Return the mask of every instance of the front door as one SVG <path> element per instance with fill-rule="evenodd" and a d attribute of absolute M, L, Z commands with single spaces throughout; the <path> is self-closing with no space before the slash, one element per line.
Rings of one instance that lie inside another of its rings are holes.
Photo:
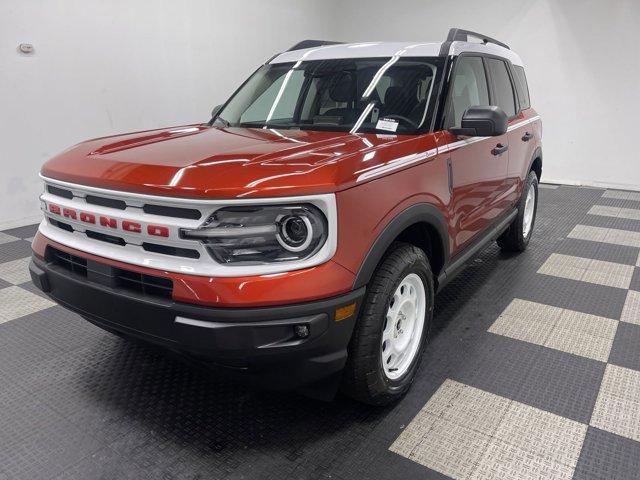
<path fill-rule="evenodd" d="M 451 191 L 450 214 L 454 236 L 453 245 L 454 252 L 458 252 L 480 233 L 490 226 L 501 215 L 508 205 L 504 197 L 505 193 L 509 154 L 508 149 L 508 136 L 459 138 L 445 131 L 438 146 L 438 152 L 443 154 L 450 167 Z M 471 106 L 490 105 L 490 93 L 487 75 L 482 57 L 462 55 L 457 58 L 445 115 L 444 127 L 460 126 L 463 112 Z"/>

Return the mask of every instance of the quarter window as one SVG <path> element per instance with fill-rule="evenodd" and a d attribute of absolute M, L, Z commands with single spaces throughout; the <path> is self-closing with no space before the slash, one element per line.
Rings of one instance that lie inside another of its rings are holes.
<path fill-rule="evenodd" d="M 508 117 L 514 116 L 516 112 L 514 92 L 505 61 L 489 58 L 486 61 L 489 72 L 492 79 L 494 96 L 493 103 L 501 108 L 505 112 Z"/>
<path fill-rule="evenodd" d="M 446 116 L 445 127 L 460 126 L 463 114 L 470 106 L 489 105 L 489 99 L 486 76 L 481 57 L 465 56 L 460 56 L 457 60 L 450 98 Z"/>
<path fill-rule="evenodd" d="M 522 66 L 515 65 L 514 67 L 516 80 L 516 87 L 520 101 L 521 109 L 525 109 L 530 108 L 530 100 L 527 82 L 525 72 Z"/>

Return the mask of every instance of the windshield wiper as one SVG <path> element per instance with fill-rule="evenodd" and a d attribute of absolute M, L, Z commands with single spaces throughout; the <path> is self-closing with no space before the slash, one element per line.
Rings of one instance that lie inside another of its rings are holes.
<path fill-rule="evenodd" d="M 266 123 L 262 121 L 253 121 L 249 122 L 241 122 L 237 125 L 242 128 L 270 128 L 270 126 Z"/>
<path fill-rule="evenodd" d="M 243 122 L 239 124 L 240 127 L 249 128 L 258 128 L 279 129 L 286 129 L 297 128 L 301 126 L 299 124 L 291 123 L 275 123 L 260 121 L 256 121 L 252 122 Z"/>

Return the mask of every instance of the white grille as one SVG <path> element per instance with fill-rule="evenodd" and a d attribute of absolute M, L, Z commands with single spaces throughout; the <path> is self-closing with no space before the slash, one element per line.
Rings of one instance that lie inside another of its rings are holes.
<path fill-rule="evenodd" d="M 43 177 L 45 190 L 41 197 L 41 204 L 45 217 L 39 228 L 41 233 L 50 239 L 81 251 L 131 264 L 162 270 L 198 275 L 228 277 L 277 273 L 311 267 L 327 261 L 334 255 L 336 247 L 337 228 L 335 196 L 330 194 L 280 198 L 229 200 L 205 200 L 155 196 L 115 191 L 67 183 Z M 236 266 L 219 264 L 211 257 L 201 241 L 181 238 L 178 231 L 182 228 L 193 229 L 201 226 L 215 210 L 228 206 L 300 203 L 310 203 L 321 209 L 327 218 L 329 230 L 327 241 L 317 254 L 305 260 L 268 265 Z M 186 216 L 196 217 L 200 211 L 200 218 L 182 218 Z M 124 226 L 137 231 L 125 231 Z M 162 215 L 149 211 L 162 212 Z"/>

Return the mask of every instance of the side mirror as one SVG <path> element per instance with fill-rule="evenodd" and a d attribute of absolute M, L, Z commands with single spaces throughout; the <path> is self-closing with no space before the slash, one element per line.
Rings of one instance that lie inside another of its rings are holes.
<path fill-rule="evenodd" d="M 508 118 L 504 111 L 500 107 L 494 106 L 471 106 L 464 112 L 461 123 L 461 127 L 453 127 L 449 129 L 449 132 L 455 135 L 474 136 L 486 137 L 491 136 L 498 136 L 507 132 Z"/>
<path fill-rule="evenodd" d="M 223 106 L 222 104 L 215 106 L 212 110 L 211 117 L 212 119 L 215 118 L 218 113 L 219 113 Z"/>

